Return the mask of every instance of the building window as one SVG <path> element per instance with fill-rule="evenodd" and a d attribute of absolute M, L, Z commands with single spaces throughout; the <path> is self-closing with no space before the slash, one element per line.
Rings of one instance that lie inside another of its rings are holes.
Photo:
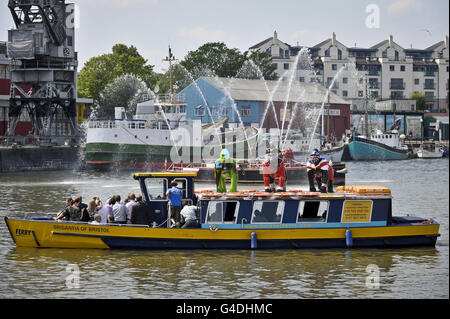
<path fill-rule="evenodd" d="M 390 71 L 395 71 L 395 65 L 390 65 Z"/>
<path fill-rule="evenodd" d="M 276 63 L 272 63 L 272 67 L 273 65 L 274 69 L 277 69 L 278 68 L 278 64 Z"/>
<path fill-rule="evenodd" d="M 332 64 L 332 70 L 337 70 L 337 64 Z"/>
<path fill-rule="evenodd" d="M 241 112 L 241 116 L 250 116 L 251 114 L 251 107 L 249 106 L 244 106 L 246 107 L 242 107 Z"/>
<path fill-rule="evenodd" d="M 199 117 L 203 117 L 205 115 L 205 111 L 203 107 L 196 107 L 195 110 L 195 116 Z"/>
<path fill-rule="evenodd" d="M 347 97 L 348 95 L 348 91 L 344 90 L 342 92 L 343 97 Z"/>
<path fill-rule="evenodd" d="M 377 78 L 369 78 L 369 88 L 372 89 L 378 89 L 379 87 L 379 83 Z"/>
<path fill-rule="evenodd" d="M 342 80 L 343 85 L 344 84 L 347 84 L 348 82 L 348 78 L 346 77 L 345 76 Z"/>
<path fill-rule="evenodd" d="M 403 65 L 400 66 L 400 71 L 404 72 L 405 70 L 405 66 Z"/>
<path fill-rule="evenodd" d="M 73 45 L 73 37 L 71 36 L 67 36 L 67 46 L 68 46 L 72 47 Z"/>
<path fill-rule="evenodd" d="M 420 80 L 416 78 L 414 81 L 415 85 L 419 85 L 420 84 Z"/>
<path fill-rule="evenodd" d="M 338 60 L 342 60 L 342 51 L 340 50 L 338 50 Z"/>
<path fill-rule="evenodd" d="M 299 80 L 301 82 L 305 82 L 305 78 L 304 77 L 300 77 Z"/>
<path fill-rule="evenodd" d="M 396 78 L 392 78 L 391 81 L 390 85 L 390 89 L 399 90 L 404 90 L 405 88 L 405 84 L 403 80 L 403 79 Z"/>
<path fill-rule="evenodd" d="M 425 89 L 435 89 L 434 80 L 435 79 L 425 79 L 424 88 Z"/>
<path fill-rule="evenodd" d="M 364 96 L 364 92 L 360 90 L 359 92 L 358 90 L 358 97 L 363 97 Z"/>
<path fill-rule="evenodd" d="M 289 63 L 284 63 L 284 68 L 285 70 L 289 70 Z"/>

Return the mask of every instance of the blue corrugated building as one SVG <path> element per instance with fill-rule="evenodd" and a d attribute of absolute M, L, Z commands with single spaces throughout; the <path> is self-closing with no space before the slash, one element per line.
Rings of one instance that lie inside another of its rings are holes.
<path fill-rule="evenodd" d="M 282 118 L 287 119 L 284 128 L 286 129 L 293 113 L 293 108 L 297 105 L 301 108 L 307 106 L 320 107 L 326 96 L 326 89 L 318 83 L 303 83 L 295 81 L 290 84 L 286 81 L 271 81 L 230 78 L 208 77 L 201 77 L 181 91 L 178 95 L 183 95 L 187 105 L 187 119 L 200 120 L 204 123 L 212 123 L 211 115 L 214 123 L 228 117 L 228 127 L 242 127 L 237 111 L 244 125 L 259 128 L 267 106 L 271 107 L 262 126 L 267 129 L 271 128 L 282 127 Z M 329 99 L 330 107 L 338 110 L 339 116 L 333 116 L 334 127 L 341 135 L 350 123 L 349 114 L 349 103 L 330 91 Z M 275 109 L 276 117 L 272 110 Z"/>
<path fill-rule="evenodd" d="M 220 78 L 215 78 L 201 77 L 178 94 L 185 96 L 187 107 L 187 119 L 201 119 L 203 123 L 212 123 L 211 116 L 215 122 L 228 116 L 230 126 L 240 126 L 240 119 L 236 112 L 239 112 L 241 119 L 245 126 L 258 126 L 263 115 L 263 101 L 247 100 L 242 100 L 235 94 L 236 90 L 232 87 L 233 83 L 229 83 L 234 79 Z M 243 81 L 236 78 L 235 81 Z"/>

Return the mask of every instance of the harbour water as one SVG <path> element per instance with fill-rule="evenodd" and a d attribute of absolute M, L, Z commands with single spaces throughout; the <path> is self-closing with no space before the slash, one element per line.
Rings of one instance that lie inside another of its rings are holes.
<path fill-rule="evenodd" d="M 0 205 L 1 209 L 0 240 L 0 298 L 62 298 L 79 299 L 106 298 L 209 299 L 213 298 L 278 299 L 319 298 L 392 299 L 430 298 L 437 299 L 449 298 L 449 161 L 445 159 L 433 160 L 416 160 L 385 162 L 348 162 L 347 185 L 358 184 L 387 186 L 393 191 L 393 215 L 416 215 L 437 220 L 442 225 L 436 248 L 366 249 L 250 250 L 178 250 L 174 251 L 106 250 L 77 250 L 16 248 L 3 221 L 4 216 L 19 217 L 53 215 L 61 209 L 67 196 L 82 195 L 85 203 L 94 195 L 106 200 L 111 194 L 120 194 L 123 198 L 130 192 L 139 193 L 138 185 L 131 177 L 131 172 L 81 172 L 71 171 L 10 173 L 0 174 Z M 288 185 L 292 187 L 307 189 L 306 185 Z M 200 185 L 196 188 L 212 188 L 214 185 Z M 69 281 L 76 272 L 78 281 Z"/>

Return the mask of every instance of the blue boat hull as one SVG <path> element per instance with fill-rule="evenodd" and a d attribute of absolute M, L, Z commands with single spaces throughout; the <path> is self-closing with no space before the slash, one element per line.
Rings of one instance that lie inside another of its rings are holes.
<path fill-rule="evenodd" d="M 111 248 L 118 249 L 251 249 L 251 244 L 250 240 L 191 240 L 155 240 L 150 239 L 144 240 L 143 239 L 103 238 L 104 242 Z M 257 249 L 302 249 L 325 248 L 347 248 L 345 239 L 332 239 L 298 240 L 257 240 Z M 353 241 L 352 247 L 368 247 L 395 247 L 418 246 L 435 246 L 437 238 L 436 236 L 407 236 L 399 238 L 394 237 L 376 238 L 362 238 Z"/>
<path fill-rule="evenodd" d="M 370 160 L 404 160 L 409 158 L 408 150 L 395 149 L 380 143 L 368 140 L 358 138 L 350 142 L 349 147 L 350 154 L 353 160 L 357 161 Z"/>

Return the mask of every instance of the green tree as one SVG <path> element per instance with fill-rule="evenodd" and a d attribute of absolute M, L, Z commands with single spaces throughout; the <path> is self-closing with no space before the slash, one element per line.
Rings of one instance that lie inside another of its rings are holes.
<path fill-rule="evenodd" d="M 234 77 L 252 79 L 261 79 L 272 80 L 276 79 L 275 68 L 272 63 L 272 58 L 267 52 L 247 52 L 243 54 L 237 49 L 229 49 L 223 42 L 211 42 L 200 46 L 197 50 L 189 52 L 181 62 L 172 66 L 172 77 L 175 92 L 179 92 L 198 78 L 204 76 Z M 169 70 L 164 74 L 160 75 L 160 92 L 170 92 L 170 87 Z"/>
<path fill-rule="evenodd" d="M 207 75 L 212 73 L 220 77 L 234 77 L 241 68 L 246 58 L 238 49 L 229 49 L 223 42 L 211 42 L 203 45 L 196 50 L 188 52 L 181 64 L 184 67 L 190 72 L 197 76 L 203 73 Z"/>
<path fill-rule="evenodd" d="M 154 94 L 147 86 L 145 82 L 140 79 L 140 78 L 130 74 L 126 74 L 118 77 L 108 84 L 100 94 L 95 107 L 94 116 L 100 118 L 113 118 L 115 114 L 115 107 L 123 107 L 128 117 L 131 118 L 136 112 L 137 104 L 149 99 Z"/>
<path fill-rule="evenodd" d="M 413 100 L 416 100 L 416 109 L 420 111 L 423 111 L 427 109 L 426 100 L 425 94 L 420 92 L 414 92 L 411 96 L 410 98 Z"/>
<path fill-rule="evenodd" d="M 243 54 L 247 57 L 243 67 L 237 75 L 242 78 L 255 79 L 276 80 L 277 77 L 276 72 L 276 66 L 273 65 L 272 61 L 272 57 L 269 53 L 265 52 L 255 51 L 248 51 Z"/>
<path fill-rule="evenodd" d="M 148 61 L 139 54 L 137 49 L 133 46 L 129 47 L 123 44 L 116 44 L 112 49 L 112 53 L 106 54 L 91 58 L 83 67 L 78 78 L 78 90 L 79 96 L 91 98 L 98 101 L 100 94 L 108 84 L 118 77 L 127 74 L 135 76 L 139 78 L 146 83 L 148 87 L 153 87 L 157 81 L 157 77 L 153 70 L 153 66 L 148 64 Z"/>

